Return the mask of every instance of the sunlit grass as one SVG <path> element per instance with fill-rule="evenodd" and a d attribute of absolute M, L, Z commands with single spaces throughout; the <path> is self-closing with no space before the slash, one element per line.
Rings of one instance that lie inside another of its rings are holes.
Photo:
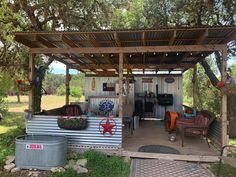
<path fill-rule="evenodd" d="M 65 106 L 65 96 L 48 95 L 44 95 L 42 98 L 42 101 L 41 108 L 47 110 L 63 106 L 64 104 Z M 23 112 L 25 108 L 26 110 L 28 107 L 28 96 L 22 96 L 20 97 L 21 103 L 17 103 L 17 97 L 15 96 L 9 96 L 4 100 L 6 100 L 8 107 L 9 112 Z M 75 102 L 84 101 L 84 97 L 79 98 L 71 97 L 70 98 L 70 102 Z"/>

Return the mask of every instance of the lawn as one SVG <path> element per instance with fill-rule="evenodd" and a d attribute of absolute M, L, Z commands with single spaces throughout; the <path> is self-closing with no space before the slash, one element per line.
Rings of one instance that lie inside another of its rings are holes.
<path fill-rule="evenodd" d="M 65 96 L 47 95 L 43 95 L 42 100 L 42 104 L 41 104 L 42 109 L 48 110 L 51 109 L 63 106 L 65 103 Z M 28 108 L 28 96 L 22 96 L 20 97 L 21 101 L 21 103 L 17 103 L 17 97 L 15 96 L 9 96 L 4 100 L 6 100 L 8 107 L 9 112 L 23 112 L 24 110 L 24 109 Z M 70 101 L 73 102 L 77 101 L 81 101 L 85 98 L 81 98 L 79 99 L 74 97 L 70 97 Z"/>
<path fill-rule="evenodd" d="M 15 144 L 15 137 L 19 135 L 24 134 L 25 126 L 25 122 L 23 117 L 23 113 L 7 113 L 4 117 L 2 121 L 0 123 L 0 167 L 1 165 L 2 167 L 5 156 L 9 155 L 14 154 Z"/>

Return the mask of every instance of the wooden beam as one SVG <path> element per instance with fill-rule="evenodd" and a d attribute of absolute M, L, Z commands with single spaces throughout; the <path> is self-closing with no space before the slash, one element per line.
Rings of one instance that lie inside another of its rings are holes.
<path fill-rule="evenodd" d="M 31 48 L 34 48 L 41 47 L 39 46 L 34 42 L 31 41 L 27 39 L 23 36 L 19 35 L 21 36 L 17 35 L 14 37 L 14 40 Z"/>
<path fill-rule="evenodd" d="M 117 32 L 114 32 L 114 37 L 116 44 L 118 47 L 122 47 L 122 44 L 118 35 Z M 124 63 L 128 64 L 129 63 L 128 59 L 126 55 L 124 55 Z"/>
<path fill-rule="evenodd" d="M 226 145 L 228 145 L 228 133 L 227 129 L 228 125 L 227 116 L 227 95 L 223 93 L 222 92 L 221 103 L 221 119 L 222 123 L 221 126 L 222 139 L 221 143 L 222 147 Z M 221 67 L 222 65 L 221 72 L 221 80 L 225 82 L 227 78 L 227 72 L 226 74 L 227 66 L 227 47 L 224 48 L 226 49 L 222 51 L 222 62 Z"/>
<path fill-rule="evenodd" d="M 189 63 L 182 63 L 180 64 L 144 64 L 123 64 L 123 66 L 124 68 L 129 70 L 136 69 L 153 69 L 155 70 L 156 68 L 161 69 L 166 69 L 185 68 L 192 68 L 196 65 L 195 64 Z M 87 69 L 91 68 L 96 69 L 102 69 L 101 66 L 102 66 L 108 69 L 115 69 L 119 67 L 117 64 L 112 64 L 114 65 L 108 64 L 97 65 L 91 64 L 88 64 L 84 65 L 79 65 L 73 66 L 82 69 Z"/>
<path fill-rule="evenodd" d="M 236 30 L 234 30 L 228 34 L 225 38 L 224 37 L 222 41 L 225 45 L 226 44 L 231 41 L 233 40 L 231 39 L 236 39 Z"/>
<path fill-rule="evenodd" d="M 175 40 L 177 35 L 176 34 L 176 30 L 174 30 L 171 37 L 169 41 L 169 45 L 173 45 L 173 44 Z"/>
<path fill-rule="evenodd" d="M 120 53 L 119 56 L 119 107 L 118 105 L 119 113 L 119 118 L 123 118 L 123 53 Z"/>
<path fill-rule="evenodd" d="M 35 55 L 31 53 L 29 53 L 29 77 L 28 75 L 29 80 L 32 80 L 30 81 L 34 80 L 34 68 L 35 70 L 34 61 Z M 34 101 L 34 95 L 33 97 L 34 93 L 34 88 L 33 86 L 29 93 L 29 110 L 33 111 L 31 112 L 34 113 L 33 105 Z"/>
<path fill-rule="evenodd" d="M 79 46 L 76 44 L 70 39 L 65 35 L 62 35 L 61 38 L 62 42 L 64 43 L 69 47 L 76 47 L 74 48 L 78 47 L 82 47 L 79 45 Z M 92 63 L 93 63 L 97 64 L 97 60 L 96 62 L 89 54 L 84 54 L 84 57 Z"/>
<path fill-rule="evenodd" d="M 199 36 L 195 43 L 195 45 L 198 45 L 202 43 L 205 39 L 206 37 L 207 39 L 208 33 L 208 29 L 207 29 L 203 31 Z M 188 57 L 189 53 L 188 52 L 184 54 L 182 58 L 183 59 L 181 59 L 177 62 L 180 63 Z"/>
<path fill-rule="evenodd" d="M 59 53 L 81 53 L 85 54 L 96 53 L 101 53 L 105 54 L 114 53 L 134 53 L 151 52 L 149 53 L 158 52 L 193 52 L 214 51 L 220 51 L 224 49 L 225 45 L 218 44 L 216 45 L 188 45 L 168 46 L 150 46 L 130 47 L 98 47 L 78 48 L 30 48 L 31 52 L 36 54 L 38 53 L 45 54 L 50 53 L 54 54 Z"/>
<path fill-rule="evenodd" d="M 188 155 L 172 154 L 156 153 L 138 152 L 125 151 L 121 151 L 121 156 L 124 156 L 132 158 L 137 158 L 152 159 L 156 159 L 171 160 L 184 161 L 201 162 L 217 162 L 219 161 L 219 157 L 217 156 L 212 156 L 194 155 Z"/>
<path fill-rule="evenodd" d="M 65 104 L 68 105 L 69 105 L 69 100 L 70 90 L 69 83 L 70 81 L 69 76 L 70 78 L 69 73 L 69 68 L 66 64 L 66 85 L 65 83 L 66 87 L 66 95 Z"/>
<path fill-rule="evenodd" d="M 94 38 L 91 34 L 88 34 L 88 40 L 92 45 L 94 47 L 101 47 L 101 46 Z M 113 62 L 109 55 L 105 53 L 103 54 L 105 59 L 111 64 L 113 63 Z"/>

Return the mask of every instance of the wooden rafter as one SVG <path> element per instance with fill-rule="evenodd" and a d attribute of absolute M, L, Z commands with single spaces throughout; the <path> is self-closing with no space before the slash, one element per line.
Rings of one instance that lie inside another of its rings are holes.
<path fill-rule="evenodd" d="M 64 34 L 64 35 L 61 36 L 61 39 L 63 43 L 64 43 L 69 47 L 81 47 L 81 46 L 76 44 Z M 92 57 L 88 55 L 90 54 L 84 54 L 84 57 L 92 63 L 97 64 L 97 62 L 93 59 L 92 58 Z"/>
<path fill-rule="evenodd" d="M 122 47 L 122 44 L 118 35 L 117 32 L 114 32 L 114 39 L 116 43 L 117 48 L 118 47 Z M 128 64 L 129 63 L 128 59 L 126 55 L 122 56 L 124 57 L 123 60 L 124 58 L 124 63 Z"/>
<path fill-rule="evenodd" d="M 194 64 L 188 63 L 184 63 L 180 64 L 149 64 L 144 64 L 146 65 L 140 64 L 124 64 L 124 68 L 128 69 L 126 70 L 139 69 L 153 69 L 155 70 L 156 68 L 161 69 L 167 69 L 184 68 L 191 68 L 195 65 Z M 88 64 L 84 65 L 76 65 L 75 67 L 79 68 L 80 69 L 84 69 L 93 68 L 100 69 L 99 66 L 92 64 Z M 108 69 L 113 69 L 118 67 L 118 64 L 104 64 L 102 65 Z"/>
<path fill-rule="evenodd" d="M 206 37 L 207 39 L 208 33 L 208 29 L 204 30 L 198 38 L 195 43 L 195 45 L 197 45 L 201 44 L 204 40 Z M 184 54 L 182 58 L 177 62 L 180 63 L 184 60 L 189 56 L 189 52 L 188 52 Z"/>
<path fill-rule="evenodd" d="M 152 53 L 157 51 L 160 52 L 188 52 L 213 51 L 220 51 L 224 49 L 225 45 L 226 44 L 219 44 L 213 45 L 210 44 L 206 45 L 188 45 L 168 46 L 148 46 L 128 47 L 99 47 L 79 48 L 30 48 L 31 52 L 35 53 L 39 53 L 43 54 L 48 53 L 66 53 L 64 52 L 71 53 L 81 53 L 85 54 L 96 53 L 101 53 L 105 54 L 114 53 L 112 54 L 121 52 L 126 53 L 141 53 L 148 52 Z"/>
<path fill-rule="evenodd" d="M 88 34 L 88 40 L 92 45 L 94 47 L 101 47 L 101 46 L 94 38 L 91 34 Z M 105 54 L 103 54 L 105 59 L 111 64 L 113 63 L 113 62 L 109 55 Z"/>
<path fill-rule="evenodd" d="M 174 30 L 169 41 L 169 44 L 170 46 L 173 45 L 177 35 L 176 32 L 176 30 Z M 166 55 L 164 52 L 162 55 L 161 61 L 160 59 L 160 63 L 163 63 L 164 59 L 165 61 Z"/>

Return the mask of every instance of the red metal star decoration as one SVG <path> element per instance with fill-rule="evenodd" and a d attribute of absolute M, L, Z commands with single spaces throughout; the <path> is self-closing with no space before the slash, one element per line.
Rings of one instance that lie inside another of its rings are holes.
<path fill-rule="evenodd" d="M 107 132 L 111 135 L 113 135 L 112 129 L 115 127 L 116 127 L 115 121 L 112 119 L 110 120 L 114 122 L 115 123 L 111 123 L 109 118 L 107 118 L 106 121 L 106 123 L 101 123 L 106 119 L 103 119 L 100 123 L 100 125 L 103 129 L 103 131 L 100 130 L 100 131 L 103 135 Z"/>

